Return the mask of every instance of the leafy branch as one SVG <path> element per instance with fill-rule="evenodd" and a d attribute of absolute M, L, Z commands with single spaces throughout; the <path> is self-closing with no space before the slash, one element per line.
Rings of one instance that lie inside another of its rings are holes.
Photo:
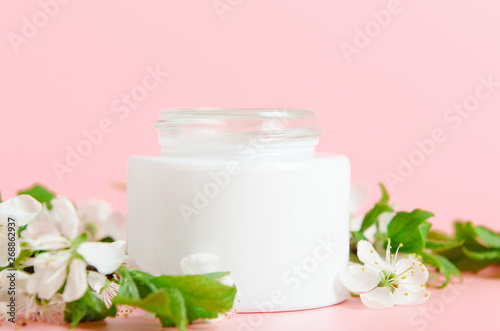
<path fill-rule="evenodd" d="M 428 221 L 435 214 L 418 208 L 410 212 L 397 211 L 385 230 L 379 226 L 378 219 L 382 213 L 393 212 L 393 208 L 389 204 L 390 197 L 385 187 L 380 183 L 382 193 L 379 201 L 366 213 L 359 231 L 351 231 L 351 261 L 358 262 L 356 255 L 356 245 L 359 240 L 367 240 L 364 233 L 369 228 L 375 226 L 374 247 L 382 252 L 389 237 L 396 248 L 401 242 L 403 246 L 399 250 L 403 253 L 412 253 L 419 256 L 425 264 L 436 269 L 445 279 L 439 287 L 445 287 L 454 276 L 462 279 L 461 271 L 469 271 L 476 272 L 488 266 L 500 264 L 500 234 L 486 227 L 474 225 L 470 222 L 455 221 L 454 226 L 454 233 L 450 235 L 437 231 L 431 231 L 432 223 Z"/>

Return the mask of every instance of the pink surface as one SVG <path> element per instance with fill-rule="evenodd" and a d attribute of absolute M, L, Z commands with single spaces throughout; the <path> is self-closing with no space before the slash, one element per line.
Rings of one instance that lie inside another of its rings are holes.
<path fill-rule="evenodd" d="M 112 188 L 110 182 L 126 180 L 126 160 L 132 155 L 160 155 L 153 123 L 162 109 L 180 106 L 303 107 L 318 110 L 324 133 L 320 149 L 344 153 L 351 158 L 354 181 L 363 180 L 371 185 L 371 201 L 377 198 L 376 182 L 387 181 L 385 172 L 399 173 L 400 157 L 407 160 L 412 154 L 417 165 L 414 170 L 401 169 L 404 175 L 391 191 L 404 209 L 419 207 L 436 212 L 438 226 L 447 229 L 452 218 L 459 217 L 490 225 L 499 230 L 496 219 L 500 186 L 498 143 L 500 139 L 500 86 L 493 86 L 491 94 L 479 87 L 482 100 L 475 104 L 474 98 L 480 77 L 491 77 L 496 82 L 500 81 L 500 26 L 498 1 L 411 1 L 407 0 L 331 1 L 267 0 L 143 1 L 133 0 L 113 1 L 28 0 L 1 2 L 0 7 L 0 147 L 2 154 L 0 186 L 4 198 L 13 196 L 16 190 L 39 181 L 77 201 L 93 197 L 109 198 L 119 209 L 125 210 L 125 194 Z M 83 132 L 97 129 L 103 120 L 108 132 L 96 138 L 87 156 L 73 162 L 60 181 L 53 168 L 53 162 L 64 163 L 69 151 L 87 139 Z M 433 130 L 441 128 L 446 138 L 421 160 L 414 141 L 430 138 Z M 159 82 L 145 81 L 149 89 L 143 96 L 141 88 L 150 68 L 157 67 L 170 75 L 157 77 Z M 469 110 L 463 116 L 449 111 L 453 105 L 465 103 Z M 119 98 L 134 91 L 138 101 L 127 105 Z"/>
<path fill-rule="evenodd" d="M 280 330 L 294 331 L 303 330 L 329 331 L 334 330 L 371 330 L 398 331 L 405 330 L 409 331 L 440 330 L 474 330 L 479 327 L 483 330 L 496 330 L 498 326 L 498 306 L 492 298 L 500 297 L 500 286 L 498 286 L 500 272 L 500 268 L 490 268 L 478 276 L 466 275 L 463 283 L 454 282 L 443 290 L 431 289 L 431 296 L 425 304 L 417 306 L 396 307 L 384 310 L 371 310 L 363 306 L 359 298 L 350 298 L 345 302 L 338 305 L 314 310 L 283 313 L 253 314 L 238 314 L 219 322 L 191 325 L 187 330 L 227 331 Z M 105 322 L 96 322 L 82 323 L 76 330 L 161 330 L 159 322 L 155 320 L 143 320 L 143 311 L 136 310 L 129 316 L 109 319 Z M 30 324 L 22 330 L 64 330 L 64 328 L 48 324 Z M 175 330 L 173 328 L 163 330 Z"/>

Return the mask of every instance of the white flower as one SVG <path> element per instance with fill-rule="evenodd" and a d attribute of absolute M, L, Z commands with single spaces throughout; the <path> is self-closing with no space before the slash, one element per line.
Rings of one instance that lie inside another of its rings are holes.
<path fill-rule="evenodd" d="M 425 286 L 429 276 L 426 266 L 416 259 L 412 257 L 406 257 L 397 261 L 397 254 L 402 244 L 398 247 L 395 255 L 390 253 L 390 239 L 389 241 L 386 253 L 386 260 L 383 261 L 370 242 L 363 240 L 358 242 L 358 257 L 364 264 L 363 266 L 358 264 L 348 266 L 344 272 L 340 275 L 340 279 L 343 285 L 351 292 L 360 293 L 361 300 L 367 307 L 376 309 L 387 308 L 397 305 L 410 305 L 423 303 L 430 295 Z"/>
<path fill-rule="evenodd" d="M 5 269 L 0 272 L 0 325 L 4 322 L 9 322 L 8 319 L 14 316 L 9 314 L 10 312 L 10 308 L 8 305 L 12 296 L 12 291 L 10 295 L 9 293 L 12 289 L 12 282 L 15 282 L 16 300 L 16 304 L 15 309 L 16 316 L 20 312 L 22 304 L 22 297 L 25 292 L 25 283 L 29 276 L 26 272 L 15 269 Z M 16 325 L 11 323 L 14 327 Z"/>
<path fill-rule="evenodd" d="M 65 303 L 62 298 L 62 294 L 57 294 L 49 300 L 38 300 L 35 293 L 31 295 L 25 295 L 25 302 L 20 310 L 25 312 L 25 316 L 24 320 L 27 322 L 45 322 L 55 324 L 63 325 L 63 321 L 62 319 L 65 307 Z"/>
<path fill-rule="evenodd" d="M 37 299 L 35 294 L 30 295 L 26 291 L 25 286 L 30 275 L 24 271 L 18 270 L 12 270 L 4 269 L 0 274 L 0 323 L 6 321 L 15 327 L 15 324 L 11 323 L 8 319 L 12 317 L 11 313 L 11 309 L 8 305 L 12 296 L 9 292 L 11 287 L 11 283 L 15 278 L 15 294 L 16 302 L 15 309 L 16 323 L 23 322 L 31 322 L 29 321 L 39 322 L 62 323 L 62 316 L 64 309 L 64 303 L 60 294 L 56 294 L 50 301 Z M 24 314 L 24 319 L 21 319 L 22 314 Z"/>
<path fill-rule="evenodd" d="M 90 271 L 88 275 L 88 283 L 92 289 L 96 294 L 104 303 L 108 308 L 111 307 L 113 298 L 116 296 L 121 286 L 113 280 L 108 279 L 105 275 L 98 273 L 99 272 Z"/>
<path fill-rule="evenodd" d="M 32 222 L 38 218 L 42 210 L 42 205 L 35 199 L 28 195 L 20 195 L 0 203 L 0 267 L 6 267 L 9 263 L 9 257 L 18 258 L 21 250 L 17 233 L 17 227 L 25 225 Z M 12 239 L 12 233 L 9 228 L 9 224 L 14 224 L 15 237 Z M 12 252 L 12 248 L 15 256 L 9 256 L 9 252 Z"/>
<path fill-rule="evenodd" d="M 120 246 L 123 246 L 121 242 L 110 243 L 94 242 L 85 242 L 78 245 L 74 242 L 78 235 L 80 222 L 73 204 L 63 196 L 52 200 L 52 210 L 45 212 L 40 221 L 29 224 L 27 228 L 23 233 L 23 240 L 31 250 L 47 250 L 47 252 L 40 253 L 34 258 L 29 260 L 28 264 L 34 266 L 35 271 L 27 281 L 26 288 L 29 294 L 37 294 L 39 299 L 50 300 L 64 284 L 64 290 L 61 298 L 66 302 L 76 301 L 83 296 L 88 287 L 87 282 L 87 264 L 91 265 L 96 268 L 98 272 L 105 274 L 113 273 L 121 264 L 125 256 Z M 77 254 L 81 256 L 84 260 L 80 259 Z"/>
<path fill-rule="evenodd" d="M 20 195 L 0 203 L 0 225 L 6 226 L 8 222 L 8 218 L 10 217 L 14 218 L 16 222 L 16 226 L 23 226 L 33 221 L 37 218 L 40 213 L 42 209 L 42 205 L 35 199 L 28 195 Z"/>
<path fill-rule="evenodd" d="M 218 262 L 219 258 L 214 255 L 206 253 L 196 253 L 198 254 L 193 254 L 183 258 L 181 261 L 181 269 L 184 274 L 190 274 L 192 275 L 209 273 L 216 272 Z"/>
<path fill-rule="evenodd" d="M 116 240 L 126 240 L 126 217 L 121 213 L 112 211 L 112 207 L 108 202 L 95 199 L 93 199 L 81 204 L 77 208 L 77 212 L 82 222 L 84 229 L 90 232 L 94 240 L 95 239 L 100 239 L 109 236 Z"/>

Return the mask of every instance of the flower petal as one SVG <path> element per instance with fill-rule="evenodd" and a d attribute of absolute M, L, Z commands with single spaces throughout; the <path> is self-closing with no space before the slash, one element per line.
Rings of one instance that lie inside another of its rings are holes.
<path fill-rule="evenodd" d="M 352 232 L 356 232 L 360 230 L 362 225 L 363 217 L 361 216 L 354 216 L 350 218 L 350 229 L 348 229 Z"/>
<path fill-rule="evenodd" d="M 42 205 L 37 200 L 32 197 L 28 195 L 19 195 L 19 196 L 12 198 L 0 203 L 0 225 L 6 226 L 8 222 L 9 217 L 14 218 L 16 226 L 23 226 L 34 221 L 39 215 L 42 209 Z"/>
<path fill-rule="evenodd" d="M 102 200 L 92 199 L 90 200 L 78 205 L 78 215 L 83 223 L 103 223 L 107 220 L 110 215 L 112 211 L 112 206 L 107 202 Z"/>
<path fill-rule="evenodd" d="M 352 216 L 356 214 L 358 212 L 362 205 L 366 200 L 368 196 L 368 189 L 366 185 L 363 183 L 359 182 L 351 185 L 350 195 L 349 202 L 349 214 Z"/>
<path fill-rule="evenodd" d="M 13 242 L 8 239 L 9 234 L 8 227 L 4 226 L 0 226 L 0 267 L 5 267 L 10 265 L 11 260 L 8 259 L 12 257 L 9 254 L 9 249 L 14 249 L 13 251 L 15 254 L 15 259 L 19 256 L 21 249 L 17 236 L 17 232 L 15 235 L 17 239 Z M 13 246 L 10 245 L 13 243 Z M 0 288 L 1 290 L 1 285 Z"/>
<path fill-rule="evenodd" d="M 88 276 L 88 281 L 89 285 L 96 293 L 100 294 L 101 289 L 104 287 L 107 277 L 104 275 L 94 271 L 89 271 Z"/>
<path fill-rule="evenodd" d="M 214 255 L 207 253 L 196 253 L 183 258 L 181 261 L 181 269 L 184 274 L 201 274 L 215 272 L 217 268 L 218 257 Z"/>
<path fill-rule="evenodd" d="M 123 214 L 118 212 L 113 212 L 104 224 L 104 227 L 107 235 L 116 240 L 125 240 L 127 237 L 127 231 L 126 218 Z"/>
<path fill-rule="evenodd" d="M 51 201 L 52 206 L 51 213 L 51 220 L 58 228 L 61 233 L 67 238 L 71 240 L 77 238 L 80 222 L 78 217 L 74 206 L 72 202 L 63 196 L 59 196 Z"/>
<path fill-rule="evenodd" d="M 376 309 L 381 309 L 393 307 L 395 303 L 394 297 L 389 287 L 377 287 L 372 291 L 360 295 L 361 300 L 365 306 L 369 308 Z"/>
<path fill-rule="evenodd" d="M 381 258 L 370 242 L 365 240 L 358 241 L 357 249 L 357 253 L 359 260 L 365 264 L 367 264 L 376 269 L 386 269 L 386 263 Z"/>
<path fill-rule="evenodd" d="M 218 279 L 218 280 L 222 285 L 231 287 L 235 286 L 235 282 L 234 279 L 229 276 L 224 276 Z"/>
<path fill-rule="evenodd" d="M 127 264 L 134 269 L 140 269 L 140 268 L 135 259 L 128 255 L 125 255 L 125 257 L 123 261 L 124 264 Z"/>
<path fill-rule="evenodd" d="M 413 258 L 404 258 L 397 262 L 395 266 L 395 271 L 396 275 L 400 275 L 398 278 L 398 283 L 413 284 L 419 286 L 424 285 L 427 281 L 429 276 L 429 272 L 424 264 L 418 260 Z"/>
<path fill-rule="evenodd" d="M 381 277 L 379 273 L 369 268 L 364 267 L 360 265 L 351 265 L 346 268 L 340 275 L 340 281 L 349 291 L 358 293 L 363 292 L 367 292 L 372 290 L 378 285 L 381 280 Z"/>
<path fill-rule="evenodd" d="M 49 264 L 44 264 L 36 262 L 35 267 L 35 273 L 31 275 L 26 284 L 26 289 L 30 294 L 37 293 L 39 298 L 47 300 L 51 299 L 62 286 L 66 280 L 67 270 L 67 254 L 61 254 L 60 257 L 52 258 Z M 42 256 L 43 261 L 44 260 L 49 257 L 50 253 L 43 253 L 39 255 L 48 254 L 48 256 Z"/>
<path fill-rule="evenodd" d="M 42 221 L 38 221 L 28 225 L 25 230 L 25 231 L 22 232 L 22 237 L 32 239 L 43 235 L 47 235 L 60 236 L 61 234 L 58 230 L 54 224 L 48 222 Z"/>
<path fill-rule="evenodd" d="M 44 221 L 38 221 L 28 225 L 25 231 L 22 232 L 23 241 L 27 243 L 32 250 L 54 250 L 68 247 L 70 243 L 68 239 L 62 236 L 55 226 L 54 224 Z"/>
<path fill-rule="evenodd" d="M 387 233 L 387 229 L 389 224 L 396 214 L 395 212 L 382 212 L 378 217 L 378 229 L 383 233 Z"/>
<path fill-rule="evenodd" d="M 94 266 L 97 270 L 99 272 L 103 274 L 110 274 L 114 272 L 122 263 L 124 259 L 125 255 L 123 251 L 118 247 L 114 246 L 109 243 L 99 242 L 85 242 L 78 247 L 77 251 L 85 260 L 88 264 Z"/>
<path fill-rule="evenodd" d="M 17 293 L 21 293 L 25 291 L 25 284 L 30 275 L 23 271 L 15 269 L 5 269 L 0 272 L 0 302 L 10 301 L 10 297 L 12 296 L 12 292 L 9 289 L 11 281 L 11 275 L 14 274 L 15 283 L 15 289 Z M 11 294 L 9 295 L 9 291 Z"/>
<path fill-rule="evenodd" d="M 398 288 L 395 289 L 393 294 L 395 301 L 395 305 L 413 305 L 422 303 L 427 300 L 430 294 L 424 287 L 419 286 L 402 284 L 398 284 Z"/>
<path fill-rule="evenodd" d="M 62 296 L 64 302 L 70 302 L 75 301 L 81 298 L 85 293 L 88 287 L 87 278 L 86 267 L 86 263 L 82 260 L 78 258 L 74 258 L 71 262 L 69 266 L 69 272 L 64 290 Z"/>
<path fill-rule="evenodd" d="M 118 248 L 123 251 L 124 254 L 126 254 L 127 246 L 127 242 L 123 240 L 118 240 L 111 243 L 109 244 L 112 246 Z"/>

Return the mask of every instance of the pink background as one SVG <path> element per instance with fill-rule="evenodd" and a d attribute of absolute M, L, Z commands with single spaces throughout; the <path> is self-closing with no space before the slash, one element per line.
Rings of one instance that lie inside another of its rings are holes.
<path fill-rule="evenodd" d="M 0 2 L 0 147 L 1 155 L 0 186 L 3 198 L 12 197 L 18 189 L 40 182 L 78 202 L 93 197 L 108 199 L 120 210 L 125 210 L 126 194 L 112 187 L 113 182 L 126 180 L 126 160 L 133 155 L 160 155 L 153 126 L 161 109 L 176 107 L 302 107 L 318 110 L 323 134 L 320 150 L 344 153 L 352 160 L 353 180 L 369 183 L 372 202 L 378 197 L 377 181 L 388 183 L 385 172 L 397 173 L 401 157 L 417 156 L 415 141 L 430 138 L 433 130 L 440 128 L 447 137 L 409 176 L 392 188 L 392 194 L 405 210 L 418 207 L 436 212 L 436 227 L 450 230 L 450 221 L 455 218 L 469 219 L 500 229 L 497 222 L 500 186 L 498 143 L 500 139 L 500 86 L 479 104 L 456 129 L 442 117 L 452 106 L 473 98 L 480 76 L 500 82 L 500 3 L 494 0 L 474 1 L 409 1 L 372 0 L 366 1 L 299 0 L 107 1 L 30 1 Z M 104 119 L 113 127 L 81 162 L 59 180 L 53 168 L 53 162 L 64 163 L 68 146 L 74 149 L 85 140 L 84 130 L 95 130 Z M 149 67 L 158 66 L 169 75 L 128 113 L 115 112 L 119 98 L 141 85 Z M 213 3 L 227 3 L 230 9 L 220 17 Z M 348 43 L 359 51 L 346 57 L 341 49 Z M 367 29 L 372 37 L 359 38 L 359 29 Z M 381 28 L 372 11 L 385 20 Z M 51 17 L 41 11 L 46 2 Z M 388 7 L 394 11 L 388 19 Z"/>

